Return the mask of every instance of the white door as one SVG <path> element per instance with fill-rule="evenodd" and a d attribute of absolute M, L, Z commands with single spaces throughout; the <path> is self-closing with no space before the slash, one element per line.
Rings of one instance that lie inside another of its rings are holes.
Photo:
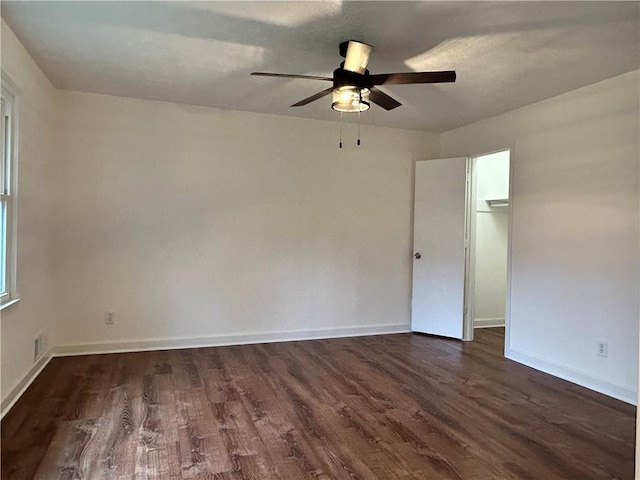
<path fill-rule="evenodd" d="M 461 339 L 463 335 L 465 280 L 466 207 L 467 203 L 467 158 L 452 158 L 416 162 L 415 183 L 414 226 L 414 252 L 412 306 L 412 331 Z"/>

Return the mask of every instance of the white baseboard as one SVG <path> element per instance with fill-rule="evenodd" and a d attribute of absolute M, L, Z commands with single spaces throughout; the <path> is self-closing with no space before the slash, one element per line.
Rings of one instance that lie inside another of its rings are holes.
<path fill-rule="evenodd" d="M 202 337 L 190 337 L 155 339 L 145 339 L 57 346 L 53 350 L 53 356 L 69 356 L 89 354 L 115 353 L 175 349 L 266 343 L 362 336 L 387 334 L 404 333 L 411 332 L 407 324 L 390 325 L 353 327 L 342 327 L 326 329 L 274 332 L 265 332 L 246 334 L 237 334 Z"/>
<path fill-rule="evenodd" d="M 473 324 L 474 328 L 484 328 L 505 327 L 505 318 L 475 318 Z"/>
<path fill-rule="evenodd" d="M 40 373 L 46 366 L 52 358 L 52 352 L 51 349 L 42 355 L 38 361 L 34 363 L 32 367 L 27 372 L 23 377 L 2 401 L 0 405 L 0 418 L 4 418 L 5 414 L 12 408 L 15 403 L 22 395 Z"/>
<path fill-rule="evenodd" d="M 555 363 L 539 357 L 530 355 L 511 348 L 507 348 L 505 354 L 506 358 L 568 381 L 617 399 L 633 405 L 637 405 L 637 395 L 636 391 L 630 388 L 620 386 L 592 376 L 584 372 L 578 371 L 566 366 Z"/>

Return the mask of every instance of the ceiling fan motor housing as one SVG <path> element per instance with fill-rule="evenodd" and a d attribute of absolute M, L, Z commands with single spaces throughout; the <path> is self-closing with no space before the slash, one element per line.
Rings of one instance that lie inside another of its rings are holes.
<path fill-rule="evenodd" d="M 369 71 L 366 69 L 364 74 L 349 71 L 342 68 L 339 68 L 333 71 L 333 88 L 338 89 L 345 86 L 354 86 L 360 88 L 371 88 L 371 84 L 369 78 Z"/>

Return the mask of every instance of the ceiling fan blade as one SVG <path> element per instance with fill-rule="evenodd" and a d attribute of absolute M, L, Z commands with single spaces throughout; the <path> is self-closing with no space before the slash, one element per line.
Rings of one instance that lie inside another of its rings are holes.
<path fill-rule="evenodd" d="M 345 70 L 361 74 L 365 73 L 371 51 L 373 47 L 367 44 L 351 40 L 349 40 L 344 65 Z"/>
<path fill-rule="evenodd" d="M 434 72 L 415 72 L 393 73 L 369 75 L 369 80 L 372 85 L 414 84 L 433 83 L 440 83 L 455 82 L 456 78 L 456 71 L 436 71 Z"/>
<path fill-rule="evenodd" d="M 313 95 L 294 104 L 290 107 L 295 107 L 302 106 L 306 105 L 327 95 L 328 95 L 332 92 L 333 88 L 334 87 L 330 87 L 330 88 L 324 90 Z"/>
<path fill-rule="evenodd" d="M 304 75 L 290 74 L 271 73 L 261 72 L 252 72 L 251 75 L 256 76 L 260 76 L 277 77 L 286 78 L 309 79 L 327 81 L 332 81 L 333 79 L 329 77 L 313 76 Z"/>
<path fill-rule="evenodd" d="M 370 92 L 369 99 L 381 107 L 388 111 L 398 107 L 402 105 L 401 103 L 375 87 L 371 87 Z"/>

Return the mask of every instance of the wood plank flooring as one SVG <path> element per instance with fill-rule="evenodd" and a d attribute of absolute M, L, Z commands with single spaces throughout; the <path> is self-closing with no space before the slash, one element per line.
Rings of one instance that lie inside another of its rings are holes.
<path fill-rule="evenodd" d="M 475 342 L 465 343 L 414 334 L 407 334 L 228 347 L 55 358 L 2 421 L 1 476 L 5 480 L 54 479 L 149 479 L 384 480 L 466 479 L 475 480 L 633 479 L 634 407 L 563 381 L 502 358 L 503 329 L 477 330 Z"/>

